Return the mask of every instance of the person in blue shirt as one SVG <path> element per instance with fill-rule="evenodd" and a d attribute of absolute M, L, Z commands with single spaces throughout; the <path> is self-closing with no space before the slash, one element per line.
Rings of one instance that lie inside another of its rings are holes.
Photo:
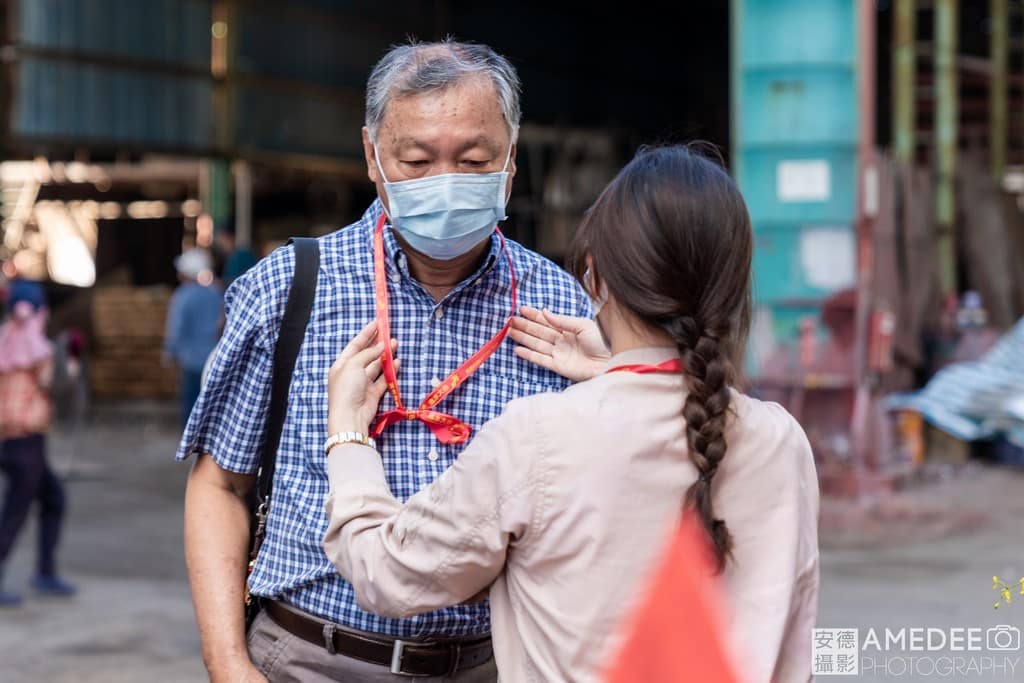
<path fill-rule="evenodd" d="M 180 370 L 179 396 L 182 426 L 186 423 L 200 392 L 203 368 L 218 341 L 223 321 L 223 294 L 213 280 L 212 261 L 207 251 L 194 247 L 176 258 L 175 265 L 182 283 L 174 293 L 169 306 L 164 346 L 165 362 L 176 364 Z"/>
<path fill-rule="evenodd" d="M 387 618 L 361 609 L 351 583 L 342 578 L 324 553 L 326 464 L 328 370 L 346 344 L 371 320 L 389 318 L 390 333 L 399 343 L 395 391 L 383 403 L 378 440 L 390 489 L 404 501 L 453 466 L 466 444 L 438 426 L 437 419 L 465 430 L 479 428 L 515 398 L 567 387 L 564 377 L 520 359 L 502 332 L 520 305 L 564 315 L 590 316 L 590 303 L 579 284 L 556 265 L 498 232 L 513 182 L 520 117 L 519 80 L 513 65 L 485 45 L 448 42 L 403 44 L 390 50 L 374 68 L 367 86 L 363 145 L 368 175 L 378 194 L 358 221 L 319 239 L 320 259 L 315 298 L 291 383 L 287 414 L 279 444 L 265 540 L 247 577 L 250 496 L 266 428 L 274 351 L 294 270 L 293 247 L 280 248 L 236 280 L 226 292 L 226 327 L 177 453 L 179 460 L 195 456 L 184 503 L 186 558 L 206 666 L 213 682 L 318 681 L 449 680 L 490 683 L 497 679 L 490 636 L 490 610 L 486 601 L 449 607 L 408 619 Z M 265 606 L 246 634 L 242 610 L 246 586 Z"/>

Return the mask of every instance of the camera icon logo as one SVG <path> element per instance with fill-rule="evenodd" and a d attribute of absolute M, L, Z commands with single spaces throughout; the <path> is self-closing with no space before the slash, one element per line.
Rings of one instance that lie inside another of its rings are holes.
<path fill-rule="evenodd" d="M 990 628 L 986 631 L 987 649 L 991 651 L 1016 651 L 1020 649 L 1020 629 L 1009 625 L 1000 625 Z"/>

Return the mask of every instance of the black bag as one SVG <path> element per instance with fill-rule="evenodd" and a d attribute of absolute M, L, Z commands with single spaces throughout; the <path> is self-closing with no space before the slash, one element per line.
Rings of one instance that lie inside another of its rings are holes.
<path fill-rule="evenodd" d="M 295 269 L 278 338 L 275 345 L 270 398 L 265 437 L 261 452 L 256 484 L 251 495 L 250 508 L 250 550 L 246 577 L 252 571 L 265 536 L 266 521 L 269 513 L 276 457 L 287 412 L 289 390 L 296 360 L 304 338 L 315 295 L 319 265 L 319 244 L 315 238 L 293 238 L 288 242 L 294 246 Z M 260 610 L 259 600 L 250 595 L 247 584 L 245 592 L 246 631 Z"/>

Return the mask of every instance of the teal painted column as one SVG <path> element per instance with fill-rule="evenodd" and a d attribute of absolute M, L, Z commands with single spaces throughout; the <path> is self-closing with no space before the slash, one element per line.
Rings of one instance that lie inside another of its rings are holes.
<path fill-rule="evenodd" d="M 855 224 L 857 218 L 858 158 L 862 110 L 858 94 L 859 0 L 732 0 L 732 169 L 747 202 L 755 235 L 754 274 L 756 311 L 748 359 L 750 376 L 755 379 L 767 373 L 786 374 L 779 355 L 794 361 L 802 328 L 805 340 L 825 339 L 828 331 L 815 327 L 806 335 L 807 324 L 819 322 L 822 302 L 834 293 L 857 285 L 857 246 Z"/>
<path fill-rule="evenodd" d="M 206 210 L 213 220 L 215 234 L 225 230 L 230 217 L 231 208 L 230 185 L 230 169 L 228 163 L 221 159 L 215 159 L 207 162 L 209 167 L 209 205 Z"/>

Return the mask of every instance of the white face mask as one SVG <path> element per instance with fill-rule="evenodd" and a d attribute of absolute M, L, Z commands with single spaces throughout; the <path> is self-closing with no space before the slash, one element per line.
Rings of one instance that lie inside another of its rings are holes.
<path fill-rule="evenodd" d="M 607 302 L 609 297 L 607 287 L 603 282 L 600 291 L 595 294 L 594 291 L 593 277 L 589 266 L 585 271 L 583 277 L 583 284 L 591 301 L 592 311 L 595 318 Z"/>
<path fill-rule="evenodd" d="M 375 158 L 383 180 L 388 202 L 388 215 L 392 226 L 413 249 L 437 260 L 451 260 L 466 253 L 486 238 L 506 216 L 508 168 L 512 150 L 511 142 L 503 171 L 491 173 L 457 173 L 443 174 L 399 182 L 388 182 L 381 165 L 379 151 L 374 143 Z"/>

